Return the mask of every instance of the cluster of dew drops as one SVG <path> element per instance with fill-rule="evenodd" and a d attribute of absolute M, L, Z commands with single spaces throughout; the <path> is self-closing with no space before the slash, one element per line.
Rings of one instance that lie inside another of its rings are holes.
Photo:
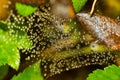
<path fill-rule="evenodd" d="M 62 67 L 66 66 L 65 69 L 66 70 L 68 70 L 72 68 L 77 68 L 83 66 L 81 65 L 86 65 L 86 66 L 91 64 L 101 63 L 99 64 L 106 63 L 109 59 L 113 60 L 114 56 L 110 54 L 100 53 L 102 54 L 90 55 L 82 55 L 76 56 L 72 58 L 70 58 L 66 60 L 64 59 L 59 62 L 60 63 L 54 62 L 50 66 L 46 66 L 48 65 L 45 60 L 44 57 L 48 56 L 48 55 L 44 53 L 48 48 L 47 54 L 48 53 L 49 55 L 49 53 L 52 54 L 52 50 L 51 46 L 54 48 L 56 48 L 56 46 L 52 46 L 53 45 L 58 41 L 63 39 L 68 40 L 70 39 L 71 34 L 67 34 L 63 32 L 62 33 L 62 28 L 64 28 L 63 22 L 67 19 L 60 18 L 52 14 L 50 10 L 51 10 L 51 8 L 49 4 L 45 4 L 40 6 L 37 11 L 30 15 L 26 17 L 24 17 L 18 14 L 15 14 L 12 10 L 11 13 L 6 21 L 8 22 L 9 28 L 10 29 L 16 28 L 22 31 L 27 32 L 27 34 L 29 38 L 32 42 L 32 47 L 26 50 L 22 50 L 22 54 L 23 53 L 30 56 L 28 56 L 24 59 L 30 61 L 28 60 L 32 60 L 30 59 L 41 60 L 45 63 L 41 64 L 44 65 L 44 69 L 46 73 L 48 72 L 47 70 L 49 69 L 51 73 L 56 74 L 62 72 L 64 69 Z M 60 51 L 62 49 L 64 45 L 62 43 L 57 45 L 60 48 L 56 51 Z M 80 49 L 80 43 L 79 45 L 78 43 L 76 48 Z M 100 60 L 100 58 L 103 58 L 104 56 L 105 60 L 103 61 Z M 44 76 L 47 76 L 47 74 L 44 74 Z M 68 48 L 66 47 L 63 48 L 65 48 L 68 50 Z M 67 21 L 71 21 L 72 20 L 68 20 L 68 18 Z M 70 46 L 73 44 L 69 45 Z M 107 55 L 107 58 L 105 58 L 106 57 Z M 89 58 L 91 57 L 92 59 Z M 74 24 L 76 24 L 75 22 Z M 51 53 L 50 52 L 51 50 Z"/>

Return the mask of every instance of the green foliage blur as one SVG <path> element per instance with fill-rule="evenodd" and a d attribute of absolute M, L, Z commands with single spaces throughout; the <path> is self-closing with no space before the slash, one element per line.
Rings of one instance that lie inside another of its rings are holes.
<path fill-rule="evenodd" d="M 40 62 L 36 62 L 36 63 L 26 68 L 23 72 L 18 74 L 18 75 L 13 77 L 12 80 L 43 80 L 43 78 L 41 74 L 39 73 L 41 73 L 40 66 Z"/>
<path fill-rule="evenodd" d="M 93 71 L 93 73 L 89 74 L 88 78 L 86 79 L 89 80 L 120 80 L 120 65 L 119 67 L 115 65 L 110 65 L 112 66 L 109 66 L 105 68 L 103 69 L 105 70 L 96 69 L 98 70 Z"/>

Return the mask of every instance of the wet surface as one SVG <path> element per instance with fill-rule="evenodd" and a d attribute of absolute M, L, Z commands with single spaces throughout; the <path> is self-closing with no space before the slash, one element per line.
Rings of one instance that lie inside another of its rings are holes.
<path fill-rule="evenodd" d="M 120 25 L 114 20 L 108 17 L 94 13 L 92 16 L 87 13 L 77 13 L 76 17 L 78 19 L 72 20 L 69 15 L 67 18 L 62 18 L 64 17 L 57 16 L 53 13 L 51 8 L 52 8 L 50 4 L 41 4 L 37 11 L 30 15 L 26 17 L 16 14 L 18 13 L 11 12 L 8 19 L 6 20 L 9 24 L 9 28 L 12 29 L 15 24 L 11 22 L 15 21 L 17 25 L 15 28 L 26 31 L 30 39 L 33 43 L 32 47 L 31 48 L 26 50 L 22 49 L 20 50 L 21 56 L 21 64 L 19 69 L 17 72 L 11 69 L 9 69 L 13 71 L 13 74 L 17 74 L 22 71 L 28 66 L 31 65 L 37 61 L 41 61 L 41 65 L 40 66 L 42 69 L 42 73 L 45 79 L 46 80 L 77 80 L 78 75 L 83 77 L 82 78 L 81 80 L 85 80 L 89 73 L 95 69 L 100 68 L 102 68 L 111 64 L 115 64 L 116 62 L 116 57 L 118 52 L 114 52 L 114 50 L 119 50 L 120 48 L 120 44 L 119 46 L 120 40 Z M 20 28 L 22 27 L 18 25 L 24 25 L 24 27 Z"/>

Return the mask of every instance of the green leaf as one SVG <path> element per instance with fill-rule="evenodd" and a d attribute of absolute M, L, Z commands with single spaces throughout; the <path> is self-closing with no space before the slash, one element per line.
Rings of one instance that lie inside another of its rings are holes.
<path fill-rule="evenodd" d="M 7 23 L 0 22 L 0 23 L 5 24 L 1 26 L 0 24 L 0 26 L 1 30 L 0 28 L 0 56 L 1 54 L 0 59 L 0 66 L 7 64 L 13 68 L 17 70 L 18 70 L 20 62 L 20 56 L 19 49 L 28 48 L 30 48 L 32 44 L 29 39 L 27 35 L 28 34 L 19 30 L 9 29 L 7 28 L 7 31 L 5 27 L 7 27 L 7 24 Z"/>
<path fill-rule="evenodd" d="M 0 66 L 3 65 L 7 64 L 11 66 L 13 68 L 17 70 L 19 66 L 20 60 L 19 50 L 17 49 L 17 45 L 18 44 L 14 43 L 14 41 L 12 41 L 11 37 L 10 37 L 8 32 L 4 32 L 3 30 L 0 30 Z"/>
<path fill-rule="evenodd" d="M 119 67 L 115 65 L 110 65 L 112 66 L 109 66 L 105 68 L 103 69 L 105 70 L 96 69 L 98 70 L 93 71 L 93 73 L 89 74 L 89 78 L 88 76 L 87 80 L 120 80 L 120 65 Z"/>
<path fill-rule="evenodd" d="M 29 5 L 18 3 L 16 3 L 15 6 L 16 9 L 19 14 L 23 16 L 27 16 L 31 14 L 37 10 L 37 7 L 34 7 Z"/>
<path fill-rule="evenodd" d="M 74 9 L 77 14 L 79 11 L 80 11 L 87 1 L 88 0 L 72 0 Z"/>
<path fill-rule="evenodd" d="M 26 68 L 23 72 L 18 74 L 18 75 L 13 77 L 12 80 L 43 80 L 43 77 L 41 76 L 40 63 L 41 62 L 36 62 L 36 63 Z"/>
<path fill-rule="evenodd" d="M 10 36 L 12 40 L 12 42 L 13 40 L 16 45 L 16 48 L 21 49 L 25 48 L 26 49 L 30 48 L 32 46 L 32 42 L 31 41 L 27 35 L 27 33 L 23 32 L 23 33 L 19 31 L 16 31 L 15 34 L 9 33 L 13 35 Z"/>

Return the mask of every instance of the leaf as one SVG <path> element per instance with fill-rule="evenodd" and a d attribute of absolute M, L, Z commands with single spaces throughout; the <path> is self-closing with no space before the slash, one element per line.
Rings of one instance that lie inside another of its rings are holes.
<path fill-rule="evenodd" d="M 0 56 L 1 54 L 0 59 L 0 66 L 3 65 L 7 64 L 11 66 L 13 68 L 17 70 L 19 66 L 20 60 L 19 49 L 18 51 L 17 46 L 14 42 L 14 41 L 11 40 L 9 35 L 8 32 L 4 32 L 3 30 L 0 30 Z"/>
<path fill-rule="evenodd" d="M 20 30 L 15 30 L 11 29 L 5 30 L 4 26 L 5 27 L 7 27 L 7 24 L 2 22 L 0 22 L 1 23 L 5 25 L 1 26 L 0 24 L 0 28 L 2 27 L 4 29 L 0 29 L 0 55 L 1 55 L 0 58 L 0 66 L 7 64 L 11 66 L 13 68 L 17 70 L 19 68 L 20 60 L 20 56 L 19 49 L 28 48 L 30 48 L 31 44 L 32 44 L 28 38 L 27 34 L 24 32 L 25 33 L 18 31 Z"/>
<path fill-rule="evenodd" d="M 72 0 L 74 9 L 77 14 L 79 11 L 80 11 L 87 1 L 88 0 Z"/>
<path fill-rule="evenodd" d="M 16 31 L 16 33 L 11 36 L 12 39 L 16 45 L 17 48 L 19 49 L 23 49 L 23 48 L 27 49 L 31 47 L 32 46 L 32 42 L 30 40 L 27 35 L 27 33 L 23 32 L 23 35 L 20 31 Z"/>
<path fill-rule="evenodd" d="M 34 7 L 29 5 L 18 3 L 16 3 L 15 6 L 16 9 L 19 14 L 23 16 L 27 16 L 31 14 L 37 10 L 37 7 Z"/>
<path fill-rule="evenodd" d="M 105 68 L 103 69 L 105 70 L 96 69 L 98 70 L 93 71 L 93 73 L 89 74 L 88 78 L 86 79 L 89 80 L 120 80 L 120 65 L 119 67 L 115 65 L 110 65 L 112 66 L 109 66 Z"/>
<path fill-rule="evenodd" d="M 18 75 L 13 77 L 12 80 L 43 80 L 43 77 L 41 76 L 40 63 L 41 62 L 36 62 L 36 63 L 26 68 L 23 72 L 18 74 Z"/>

